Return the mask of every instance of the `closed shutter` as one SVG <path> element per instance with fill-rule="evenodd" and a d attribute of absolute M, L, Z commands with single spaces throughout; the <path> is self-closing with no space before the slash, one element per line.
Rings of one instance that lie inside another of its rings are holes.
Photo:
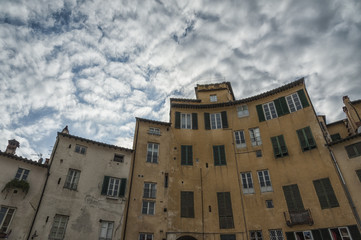
<path fill-rule="evenodd" d="M 304 208 L 302 200 L 297 184 L 292 184 L 294 185 L 283 186 L 283 189 L 287 205 L 290 212 L 299 211 L 304 210 Z"/>
<path fill-rule="evenodd" d="M 354 145 L 348 145 L 350 146 L 346 146 L 345 148 L 349 158 L 352 158 L 357 156 L 357 154 L 353 146 Z"/>
<path fill-rule="evenodd" d="M 180 112 L 175 112 L 175 128 L 179 129 L 180 127 Z"/>
<path fill-rule="evenodd" d="M 213 146 L 214 161 L 214 165 L 217 166 L 222 165 L 226 165 L 226 161 L 225 150 L 224 145 L 219 145 L 221 146 Z"/>
<path fill-rule="evenodd" d="M 107 193 L 109 182 L 110 177 L 108 176 L 104 176 L 104 178 L 102 188 L 101 195 L 107 195 Z"/>
<path fill-rule="evenodd" d="M 221 113 L 222 123 L 223 127 L 222 125 L 223 128 L 228 128 L 227 113 L 226 111 L 222 111 Z"/>
<path fill-rule="evenodd" d="M 323 240 L 321 236 L 321 232 L 317 229 L 313 230 L 311 230 L 313 238 L 314 239 L 318 239 Z"/>
<path fill-rule="evenodd" d="M 181 217 L 190 218 L 194 218 L 194 193 L 192 192 L 188 192 L 182 191 L 181 194 Z"/>
<path fill-rule="evenodd" d="M 320 239 L 325 240 L 332 240 L 330 236 L 329 230 L 326 228 L 322 228 L 324 229 L 319 229 L 319 230 L 321 233 L 322 238 Z"/>
<path fill-rule="evenodd" d="M 275 100 L 274 101 L 275 106 L 276 108 L 277 114 L 279 117 L 284 115 L 289 114 L 289 110 L 286 102 L 285 97 L 280 97 L 282 98 L 279 98 Z"/>
<path fill-rule="evenodd" d="M 234 228 L 233 215 L 231 200 L 230 196 L 230 192 L 218 192 L 217 195 L 218 205 L 219 221 L 220 229 L 227 229 Z"/>
<path fill-rule="evenodd" d="M 182 145 L 181 148 L 181 165 L 191 165 L 193 164 L 192 157 L 193 153 L 192 155 L 192 146 L 186 146 Z"/>
<path fill-rule="evenodd" d="M 287 240 L 296 240 L 294 233 L 295 232 L 287 232 L 285 233 L 286 235 Z"/>
<path fill-rule="evenodd" d="M 308 107 L 310 105 L 305 94 L 304 90 L 302 89 L 298 91 L 297 92 L 299 97 L 302 104 L 303 108 Z"/>
<path fill-rule="evenodd" d="M 256 108 L 258 114 L 259 120 L 259 122 L 261 122 L 265 121 L 265 118 L 263 110 L 262 105 L 257 105 Z"/>
<path fill-rule="evenodd" d="M 356 225 L 350 225 L 352 226 L 348 226 L 349 231 L 351 235 L 352 239 L 361 239 L 361 236 L 359 231 Z"/>
<path fill-rule="evenodd" d="M 192 129 L 198 129 L 198 122 L 197 113 L 192 113 Z"/>
<path fill-rule="evenodd" d="M 219 150 L 218 146 L 213 146 L 214 163 L 215 166 L 220 165 L 220 157 Z"/>
<path fill-rule="evenodd" d="M 319 199 L 320 204 L 322 209 L 329 208 L 337 207 L 340 205 L 339 204 L 335 195 L 331 184 L 329 178 L 325 178 L 323 179 L 315 180 L 313 181 L 316 192 Z"/>
<path fill-rule="evenodd" d="M 204 113 L 204 118 L 205 128 L 206 130 L 210 130 L 211 129 L 210 126 L 210 114 L 208 113 Z"/>
<path fill-rule="evenodd" d="M 119 194 L 119 196 L 123 197 L 125 195 L 126 183 L 126 178 L 122 178 L 121 180 L 121 184 Z"/>

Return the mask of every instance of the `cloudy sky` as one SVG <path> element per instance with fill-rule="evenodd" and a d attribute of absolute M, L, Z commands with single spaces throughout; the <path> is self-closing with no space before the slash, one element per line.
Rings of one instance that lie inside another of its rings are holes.
<path fill-rule="evenodd" d="M 71 134 L 120 146 L 131 148 L 136 117 L 165 121 L 169 121 L 169 97 L 195 98 L 194 88 L 196 84 L 230 81 L 237 99 L 250 97 L 306 76 L 306 85 L 318 114 L 326 114 L 328 123 L 344 118 L 342 110 L 342 95 L 348 95 L 352 100 L 361 99 L 361 4 L 359 0 L 259 1 L 250 0 L 228 1 L 172 1 L 156 0 L 152 1 L 80 0 L 18 0 L 1 0 L 0 23 L 0 151 L 6 150 L 7 139 L 17 139 L 21 145 L 16 154 L 33 159 L 37 159 L 36 153 L 48 157 L 56 139 L 56 133 L 68 125 Z"/>

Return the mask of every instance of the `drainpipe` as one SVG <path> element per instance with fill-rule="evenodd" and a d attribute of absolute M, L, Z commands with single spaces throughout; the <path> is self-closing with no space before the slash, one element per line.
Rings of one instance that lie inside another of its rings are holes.
<path fill-rule="evenodd" d="M 29 237 L 30 236 L 32 232 L 35 222 L 40 206 L 44 195 L 47 184 L 50 174 L 50 169 L 53 162 L 54 156 L 56 152 L 58 146 L 59 138 L 59 132 L 57 138 L 55 146 L 55 148 L 54 148 L 50 159 L 51 159 L 50 163 L 47 169 L 47 173 L 46 178 L 39 202 L 33 219 L 32 222 L 27 238 L 27 240 L 33 239 Z M 35 234 L 33 235 L 36 235 L 36 231 Z"/>
<path fill-rule="evenodd" d="M 202 172 L 202 168 L 200 168 L 200 176 L 201 192 L 201 197 L 202 203 L 201 207 L 202 211 L 202 238 L 203 240 L 205 239 L 204 228 L 204 204 L 203 200 L 204 202 L 203 193 L 203 187 Z"/>

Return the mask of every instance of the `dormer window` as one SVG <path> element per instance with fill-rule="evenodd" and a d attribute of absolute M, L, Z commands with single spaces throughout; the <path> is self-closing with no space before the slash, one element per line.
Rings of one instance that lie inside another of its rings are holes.
<path fill-rule="evenodd" d="M 217 102 L 217 95 L 210 95 L 210 102 Z"/>

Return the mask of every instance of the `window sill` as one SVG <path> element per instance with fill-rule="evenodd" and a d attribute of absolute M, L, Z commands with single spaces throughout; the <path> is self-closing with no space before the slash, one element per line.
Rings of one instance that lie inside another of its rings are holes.
<path fill-rule="evenodd" d="M 113 200 L 118 200 L 121 198 L 119 197 L 106 196 L 106 199 Z"/>

